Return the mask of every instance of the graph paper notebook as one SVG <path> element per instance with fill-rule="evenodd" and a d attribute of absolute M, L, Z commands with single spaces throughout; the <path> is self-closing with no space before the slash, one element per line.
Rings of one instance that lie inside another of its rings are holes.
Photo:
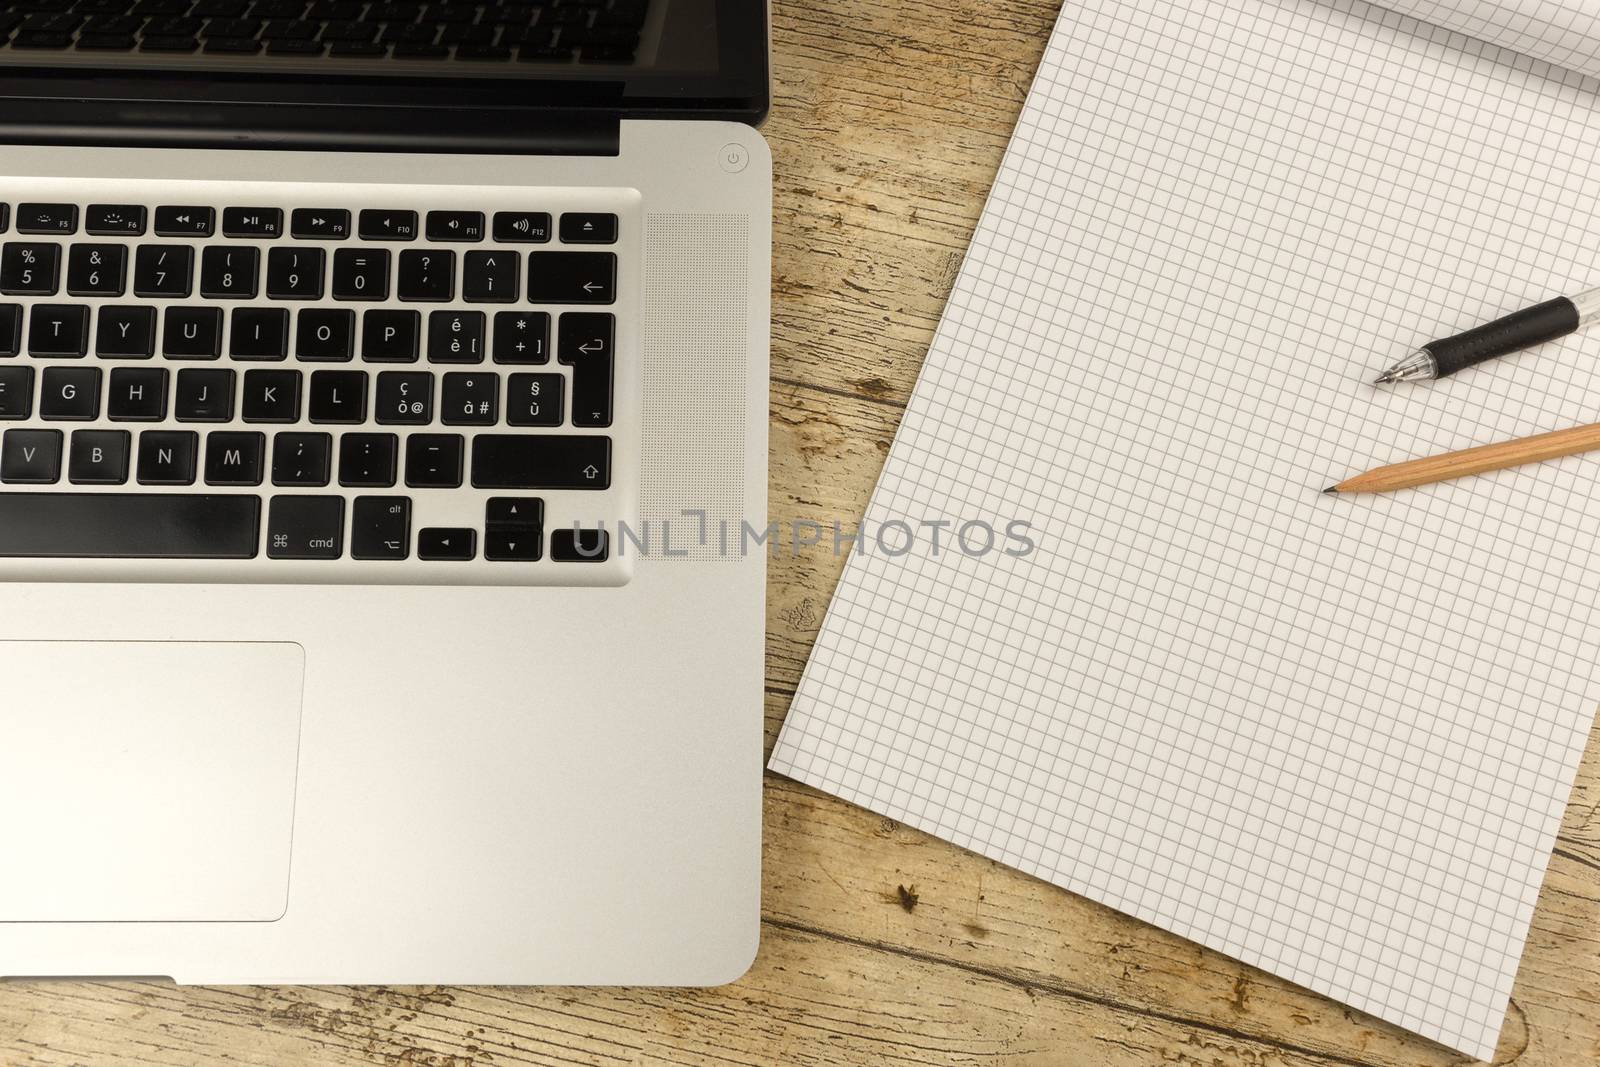
<path fill-rule="evenodd" d="M 1600 335 L 1592 332 L 1423 387 L 1374 389 L 1366 382 L 1414 344 L 1600 281 L 1600 81 L 1398 13 L 1345 0 L 1068 0 L 868 511 L 866 551 L 850 560 L 771 762 L 774 769 L 1058 884 L 1478 1057 L 1492 1055 L 1546 863 L 1600 692 L 1600 460 L 1583 456 L 1380 497 L 1342 499 L 1319 492 L 1332 480 L 1384 463 L 1591 421 L 1600 405 Z M 1600 49 L 1578 31 L 1584 5 L 1408 3 L 1416 13 L 1543 45 L 1580 66 Z M 905 547 L 902 523 L 1031 522 L 1037 550 L 1015 556 Z"/>

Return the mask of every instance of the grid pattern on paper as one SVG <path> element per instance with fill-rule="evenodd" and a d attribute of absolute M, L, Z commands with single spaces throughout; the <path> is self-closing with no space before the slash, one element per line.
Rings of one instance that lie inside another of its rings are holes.
<path fill-rule="evenodd" d="M 1600 155 L 1596 83 L 1351 0 L 1072 0 L 1058 23 L 865 521 L 1031 523 L 1039 550 L 1024 556 L 868 550 L 850 560 L 771 762 L 774 768 L 1477 1056 L 1491 1055 L 1550 850 L 1599 693 L 1600 460 L 1589 455 L 1387 496 L 1342 498 L 1319 493 L 1328 482 L 1377 464 L 1594 420 L 1600 407 L 1600 334 L 1577 337 L 1430 385 L 1378 390 L 1365 383 L 1418 342 L 1589 284 L 1600 233 L 1590 161 Z"/>
<path fill-rule="evenodd" d="M 1381 0 L 1381 5 L 1400 14 L 1452 30 L 1544 62 L 1556 64 L 1592 77 L 1600 76 L 1600 3 L 1595 0 Z"/>

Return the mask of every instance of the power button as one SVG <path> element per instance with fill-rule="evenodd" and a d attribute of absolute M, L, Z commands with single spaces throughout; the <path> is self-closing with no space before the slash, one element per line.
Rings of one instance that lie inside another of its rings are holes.
<path fill-rule="evenodd" d="M 728 143 L 719 150 L 719 164 L 724 171 L 731 174 L 735 174 L 745 170 L 749 162 L 749 153 L 743 145 L 736 143 Z"/>

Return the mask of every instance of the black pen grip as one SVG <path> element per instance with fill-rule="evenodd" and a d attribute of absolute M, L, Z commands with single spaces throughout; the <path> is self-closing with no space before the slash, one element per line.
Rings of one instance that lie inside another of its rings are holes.
<path fill-rule="evenodd" d="M 1564 336 L 1579 327 L 1579 313 L 1572 301 L 1564 296 L 1522 309 L 1451 337 L 1430 342 L 1423 346 L 1436 360 L 1440 378 L 1489 359 L 1508 354 Z"/>

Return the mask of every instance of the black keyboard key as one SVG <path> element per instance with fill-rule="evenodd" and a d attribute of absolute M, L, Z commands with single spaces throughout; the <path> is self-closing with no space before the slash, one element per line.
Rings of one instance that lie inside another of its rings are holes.
<path fill-rule="evenodd" d="M 212 207 L 188 206 L 157 206 L 154 215 L 154 231 L 158 237 L 207 237 L 213 233 L 215 224 L 215 211 Z"/>
<path fill-rule="evenodd" d="M 16 218 L 16 231 L 23 234 L 64 235 L 75 233 L 78 225 L 78 210 L 76 205 L 55 203 L 18 203 Z"/>
<path fill-rule="evenodd" d="M 160 367 L 115 368 L 110 375 L 107 405 L 107 417 L 114 421 L 162 421 L 167 415 L 168 369 Z"/>
<path fill-rule="evenodd" d="M 485 530 L 484 545 L 484 558 L 491 561 L 516 562 L 536 562 L 542 558 L 542 530 L 535 528 L 524 529 L 491 527 Z"/>
<path fill-rule="evenodd" d="M 568 312 L 560 316 L 557 349 L 558 362 L 573 367 L 572 404 L 572 421 L 575 426 L 591 428 L 609 427 L 612 423 L 613 379 L 615 318 L 609 313 L 586 313 Z"/>
<path fill-rule="evenodd" d="M 528 212 L 496 212 L 493 218 L 493 239 L 500 242 L 533 243 L 545 243 L 551 239 L 551 217 L 548 213 Z"/>
<path fill-rule="evenodd" d="M 74 484 L 105 485 L 120 485 L 127 482 L 131 436 L 126 430 L 79 430 L 72 433 L 68 465 L 68 481 Z"/>
<path fill-rule="evenodd" d="M 9 429 L 0 440 L 0 482 L 15 484 L 53 484 L 60 478 L 60 472 L 63 435 L 60 430 L 35 430 Z M 7 535 L 4 509 L 0 506 L 0 542 Z M 0 494 L 0 502 L 13 498 Z"/>
<path fill-rule="evenodd" d="M 153 356 L 154 350 L 156 315 L 156 308 L 145 306 L 125 306 L 103 305 L 98 311 L 95 353 L 102 358 L 123 359 L 147 359 Z"/>
<path fill-rule="evenodd" d="M 252 38 L 207 36 L 204 50 L 208 53 L 254 54 L 262 50 L 263 44 L 259 41 Z"/>
<path fill-rule="evenodd" d="M 324 27 L 320 37 L 323 42 L 331 43 L 349 41 L 369 42 L 378 36 L 379 27 L 375 22 L 339 21 L 331 22 Z"/>
<path fill-rule="evenodd" d="M 430 313 L 428 327 L 428 360 L 434 363 L 474 364 L 483 362 L 484 356 L 485 315 L 479 312 L 435 311 Z"/>
<path fill-rule="evenodd" d="M 342 436 L 340 443 L 339 484 L 345 487 L 387 488 L 395 485 L 397 474 L 398 440 L 395 434 L 379 433 L 349 433 Z"/>
<path fill-rule="evenodd" d="M 260 207 L 227 207 L 222 212 L 222 230 L 225 237 L 238 238 L 272 239 L 280 236 L 283 228 L 283 213 L 281 209 Z"/>
<path fill-rule="evenodd" d="M 135 296 L 151 298 L 185 298 L 191 294 L 194 248 L 188 245 L 142 245 L 135 254 L 134 287 Z"/>
<path fill-rule="evenodd" d="M 81 367 L 48 367 L 43 371 L 40 392 L 39 414 L 42 419 L 53 420 L 89 421 L 99 417 L 101 373 L 98 367 Z"/>
<path fill-rule="evenodd" d="M 85 216 L 85 230 L 88 234 L 98 236 L 139 236 L 145 234 L 147 211 L 142 205 L 121 205 L 93 204 L 87 208 Z"/>
<path fill-rule="evenodd" d="M 607 559 L 609 546 L 607 531 L 600 529 L 586 529 L 580 530 L 564 527 L 551 530 L 551 559 L 556 562 L 602 562 Z"/>
<path fill-rule="evenodd" d="M 291 247 L 275 247 L 269 250 L 266 285 L 266 292 L 269 299 L 292 300 L 314 300 L 322 298 L 324 287 L 324 252 L 321 248 Z"/>
<path fill-rule="evenodd" d="M 0 304 L 0 359 L 20 355 L 23 314 L 21 304 Z"/>
<path fill-rule="evenodd" d="M 31 414 L 34 371 L 31 366 L 0 366 L 0 419 L 7 420 L 27 419 Z"/>
<path fill-rule="evenodd" d="M 354 352 L 355 314 L 352 310 L 338 309 L 308 308 L 299 311 L 296 329 L 296 358 L 303 361 L 318 362 L 346 362 L 352 359 Z"/>
<path fill-rule="evenodd" d="M 66 286 L 69 296 L 121 296 L 125 292 L 127 247 L 119 244 L 79 244 L 72 246 L 69 253 Z"/>
<path fill-rule="evenodd" d="M 267 41 L 266 52 L 270 55 L 321 55 L 326 49 L 327 45 L 320 41 L 308 39 L 276 38 Z M 317 27 L 312 23 L 306 28 L 314 33 Z"/>
<path fill-rule="evenodd" d="M 560 374 L 546 373 L 542 374 L 513 374 L 509 376 L 506 406 L 506 420 L 509 425 L 523 427 L 553 427 L 562 425 L 564 381 Z"/>
<path fill-rule="evenodd" d="M 541 497 L 492 497 L 486 502 L 485 521 L 487 527 L 507 526 L 511 527 L 542 528 L 544 504 Z"/>
<path fill-rule="evenodd" d="M 452 299 L 454 294 L 455 255 L 452 251 L 427 248 L 405 250 L 400 253 L 397 290 L 399 299 L 403 301 L 432 302 L 446 302 Z"/>
<path fill-rule="evenodd" d="M 200 290 L 203 297 L 214 299 L 234 298 L 251 300 L 257 295 L 260 252 L 258 248 L 246 246 L 211 246 L 203 250 L 200 277 Z"/>
<path fill-rule="evenodd" d="M 508 303 L 519 299 L 520 253 L 502 250 L 478 250 L 465 253 L 462 298 L 468 302 Z"/>
<path fill-rule="evenodd" d="M 416 211 L 376 209 L 366 209 L 359 213 L 358 233 L 361 239 L 377 241 L 408 241 L 417 237 L 417 215 Z"/>
<path fill-rule="evenodd" d="M 477 242 L 483 240 L 485 221 L 483 213 L 468 211 L 430 211 L 426 218 L 426 237 L 431 241 Z"/>
<path fill-rule="evenodd" d="M 167 308 L 164 315 L 162 350 L 166 357 L 176 359 L 217 359 L 221 356 L 223 313 L 220 308 L 212 307 L 177 306 Z"/>
<path fill-rule="evenodd" d="M 495 362 L 506 364 L 545 364 L 548 360 L 548 342 L 550 326 L 550 315 L 544 312 L 506 311 L 496 313 L 493 326 L 493 357 Z"/>
<path fill-rule="evenodd" d="M 328 209 L 300 208 L 291 213 L 291 235 L 297 239 L 342 240 L 348 238 L 350 231 L 350 211 L 343 209 Z M 308 27 L 315 33 L 315 24 L 298 24 Z"/>
<path fill-rule="evenodd" d="M 406 440 L 406 460 L 405 481 L 407 486 L 415 488 L 456 488 L 461 486 L 464 444 L 462 436 L 454 434 L 412 434 Z"/>
<path fill-rule="evenodd" d="M 77 46 L 80 50 L 116 51 L 131 51 L 138 45 L 138 39 L 131 33 L 110 33 L 84 32 L 78 37 Z"/>
<path fill-rule="evenodd" d="M 89 322 L 89 308 L 84 305 L 36 304 L 31 308 L 28 332 L 28 349 L 30 354 L 37 357 L 68 358 L 81 358 L 87 353 Z"/>
<path fill-rule="evenodd" d="M 267 556 L 272 559 L 305 560 L 332 560 L 340 558 L 343 549 L 344 501 L 342 497 L 320 497 L 278 496 L 271 500 L 267 529 Z"/>
<path fill-rule="evenodd" d="M 0 252 L 0 292 L 16 295 L 52 295 L 57 292 L 59 284 L 60 250 L 58 245 L 46 243 L 6 242 Z"/>
<path fill-rule="evenodd" d="M 537 252 L 529 254 L 527 298 L 532 303 L 609 304 L 615 302 L 617 257 L 614 253 L 579 252 Z"/>
<path fill-rule="evenodd" d="M 276 361 L 286 359 L 288 347 L 289 311 L 283 308 L 243 307 L 232 311 L 229 347 L 229 355 L 236 360 Z"/>
<path fill-rule="evenodd" d="M 389 47 L 386 43 L 358 41 L 339 41 L 332 44 L 329 50 L 331 55 L 339 57 L 382 58 L 388 54 Z"/>
<path fill-rule="evenodd" d="M 115 494 L 100 492 L 76 494 L 0 494 L 0 557 L 249 559 L 257 554 L 260 504 L 258 497 L 243 494 L 203 495 Z"/>
<path fill-rule="evenodd" d="M 254 423 L 293 423 L 300 419 L 302 378 L 301 372 L 290 370 L 281 371 L 251 370 L 244 374 L 242 413 L 244 421 Z"/>
<path fill-rule="evenodd" d="M 198 457 L 198 434 L 192 431 L 167 431 L 147 430 L 140 433 L 136 480 L 142 485 L 190 485 L 195 482 Z"/>
<path fill-rule="evenodd" d="M 385 249 L 346 248 L 335 250 L 334 257 L 332 291 L 334 299 L 356 301 L 381 301 L 387 299 L 389 291 L 389 275 L 390 253 Z"/>
<path fill-rule="evenodd" d="M 334 371 L 320 370 L 312 373 L 310 379 L 308 408 L 309 420 L 314 423 L 355 425 L 365 421 L 368 374 L 363 371 Z"/>
<path fill-rule="evenodd" d="M 332 437 L 325 433 L 278 433 L 274 439 L 272 473 L 272 484 L 281 487 L 323 487 L 329 484 L 332 453 Z"/>
<path fill-rule="evenodd" d="M 441 60 L 448 59 L 450 55 L 450 49 L 444 45 L 436 45 L 423 43 L 397 42 L 393 48 L 394 58 L 419 59 L 436 59 Z"/>
<path fill-rule="evenodd" d="M 508 61 L 513 57 L 510 47 L 492 45 L 485 43 L 461 43 L 456 50 L 457 60 L 476 61 Z M 488 28 L 480 27 L 466 27 L 467 31 L 480 31 L 472 36 L 481 36 L 481 31 Z"/>
<path fill-rule="evenodd" d="M 175 417 L 182 422 L 230 422 L 234 415 L 235 371 L 231 369 L 183 369 L 178 372 L 174 404 Z"/>
<path fill-rule="evenodd" d="M 607 489 L 610 485 L 611 439 L 605 436 L 515 435 L 480 434 L 473 440 L 472 483 L 477 488 L 508 489 Z"/>
<path fill-rule="evenodd" d="M 476 532 L 469 528 L 424 528 L 418 534 L 417 554 L 420 560 L 431 561 L 470 561 L 476 556 Z"/>
<path fill-rule="evenodd" d="M 191 36 L 142 36 L 140 43 L 140 50 L 146 52 L 179 53 L 190 53 L 197 50 L 199 46 L 198 40 Z"/>
<path fill-rule="evenodd" d="M 206 485 L 252 487 L 261 485 L 264 477 L 265 435 L 259 432 L 219 432 L 208 433 L 206 443 L 205 479 Z"/>
<path fill-rule="evenodd" d="M 386 425 L 427 425 L 432 421 L 433 387 L 434 376 L 429 373 L 405 372 L 383 372 L 378 375 L 376 397 L 376 422 Z"/>
<path fill-rule="evenodd" d="M 362 359 L 371 362 L 417 362 L 419 349 L 420 312 L 407 310 L 369 310 L 364 313 L 362 325 Z"/>
<path fill-rule="evenodd" d="M 4 233 L 8 230 L 10 223 L 10 210 L 9 205 L 0 201 L 0 233 Z"/>
<path fill-rule="evenodd" d="M 618 233 L 618 217 L 613 213 L 562 213 L 560 220 L 560 240 L 564 243 L 610 244 L 616 242 Z"/>
<path fill-rule="evenodd" d="M 447 425 L 494 425 L 498 420 L 499 388 L 499 375 L 492 373 L 453 373 L 444 375 L 441 404 L 441 421 Z"/>
<path fill-rule="evenodd" d="M 357 497 L 353 504 L 351 535 L 351 557 L 358 560 L 404 560 L 409 558 L 411 501 L 408 497 L 397 496 L 369 497 Z"/>

